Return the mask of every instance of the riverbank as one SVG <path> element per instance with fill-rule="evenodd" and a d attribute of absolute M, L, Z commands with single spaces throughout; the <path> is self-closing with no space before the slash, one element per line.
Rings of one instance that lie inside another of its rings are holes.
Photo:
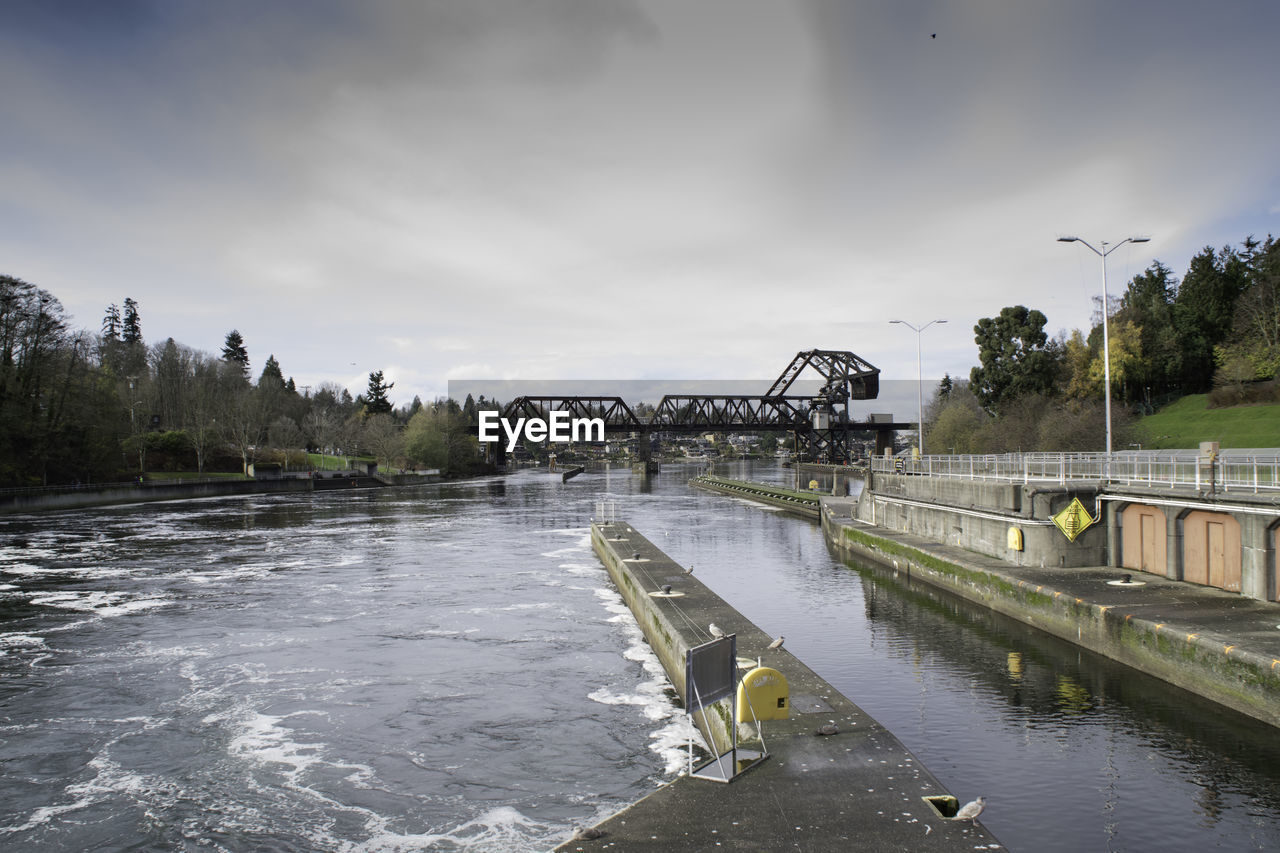
<path fill-rule="evenodd" d="M 769 757 L 727 785 L 683 775 L 596 827 L 607 834 L 596 840 L 573 839 L 556 850 L 767 850 L 846 851 L 852 849 L 897 850 L 967 850 L 999 844 L 982 825 L 948 819 L 924 797 L 935 797 L 954 808 L 955 801 L 930 772 L 884 727 L 783 648 L 769 649 L 771 638 L 625 522 L 593 524 L 592 544 L 681 697 L 685 698 L 684 652 L 711 639 L 706 627 L 713 622 L 737 636 L 739 658 L 759 659 L 785 676 L 789 686 L 790 718 L 762 723 Z M 694 715 L 707 742 L 726 747 L 728 708 L 718 713 Z M 835 725 L 839 733 L 821 737 L 814 734 L 822 725 Z M 758 738 L 740 745 L 759 751 Z"/>
<path fill-rule="evenodd" d="M 317 472 L 315 476 L 234 480 L 208 479 L 191 481 L 163 480 L 57 489 L 16 490 L 0 496 L 0 514 L 33 513 L 114 505 L 246 495 L 380 488 L 438 482 L 438 474 L 359 474 L 355 472 Z"/>
<path fill-rule="evenodd" d="M 1273 726 L 1280 726 L 1280 604 L 1257 601 L 1224 591 L 1146 573 L 1131 573 L 1131 583 L 1120 583 L 1126 571 L 1107 566 L 1067 567 L 1021 566 L 855 519 L 856 500 L 824 497 L 821 522 L 826 542 L 837 552 L 925 582 L 1105 656 Z"/>

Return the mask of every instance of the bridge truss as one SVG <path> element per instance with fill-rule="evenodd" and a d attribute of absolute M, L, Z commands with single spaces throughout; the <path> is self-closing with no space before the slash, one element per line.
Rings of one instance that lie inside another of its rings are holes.
<path fill-rule="evenodd" d="M 565 411 L 573 418 L 602 418 L 606 432 L 639 434 L 642 458 L 647 458 L 650 438 L 654 433 L 755 432 L 788 432 L 794 435 L 797 456 L 800 460 L 839 464 L 847 462 L 853 457 L 853 442 L 866 432 L 876 432 L 878 449 L 895 430 L 911 428 L 907 423 L 851 422 L 848 413 L 848 401 L 877 398 L 880 370 L 849 351 L 813 350 L 799 353 L 764 395 L 667 395 L 662 398 L 648 417 L 639 416 L 623 398 L 615 396 L 522 396 L 511 401 L 502 412 L 504 418 L 533 417 L 545 418 L 553 410 Z M 813 397 L 786 393 L 806 367 L 815 369 L 825 382 Z"/>

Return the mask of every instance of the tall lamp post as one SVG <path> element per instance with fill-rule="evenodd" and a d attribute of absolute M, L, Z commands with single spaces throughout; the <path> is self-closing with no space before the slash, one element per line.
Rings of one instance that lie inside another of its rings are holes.
<path fill-rule="evenodd" d="M 1112 449 L 1112 430 L 1109 349 L 1109 326 L 1108 322 L 1109 302 L 1107 287 L 1106 256 L 1125 243 L 1144 243 L 1149 241 L 1150 237 L 1129 237 L 1113 245 L 1104 241 L 1100 243 L 1101 250 L 1081 238 L 1073 236 L 1062 236 L 1057 241 L 1068 243 L 1077 242 L 1082 244 L 1100 257 L 1102 265 L 1102 281 L 1103 303 L 1102 307 L 1104 364 L 1104 383 L 1106 438 L 1106 467 L 1104 476 L 1109 477 Z"/>
<path fill-rule="evenodd" d="M 905 325 L 917 333 L 918 403 L 918 443 L 920 455 L 925 456 L 925 450 L 923 436 L 923 409 L 921 341 L 923 331 L 932 325 L 947 323 L 946 319 L 937 319 L 918 327 L 903 320 L 891 320 L 890 324 L 900 324 Z"/>

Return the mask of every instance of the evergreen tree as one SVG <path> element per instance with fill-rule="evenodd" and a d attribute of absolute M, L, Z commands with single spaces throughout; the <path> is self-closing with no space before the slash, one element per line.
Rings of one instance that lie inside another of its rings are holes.
<path fill-rule="evenodd" d="M 384 383 L 383 371 L 376 371 L 369 374 L 368 392 L 364 395 L 364 411 L 366 415 L 383 414 L 391 413 L 393 407 L 388 397 L 389 390 L 394 387 L 394 383 Z"/>
<path fill-rule="evenodd" d="M 1113 331 L 1128 322 L 1137 333 L 1137 360 L 1131 365 L 1123 385 L 1123 398 L 1131 402 L 1141 399 L 1149 405 L 1151 393 L 1161 393 L 1178 384 L 1181 378 L 1183 351 L 1176 332 L 1173 306 L 1178 282 L 1170 269 L 1157 260 L 1141 274 L 1132 279 L 1121 299 L 1120 307 L 1111 320 Z"/>
<path fill-rule="evenodd" d="M 1242 255 L 1247 266 L 1247 286 L 1237 302 L 1228 356 L 1242 357 L 1252 366 L 1255 380 L 1275 377 L 1280 370 L 1280 242 L 1269 235 L 1265 241 L 1247 240 Z"/>
<path fill-rule="evenodd" d="M 118 342 L 120 339 L 121 317 L 120 310 L 115 304 L 110 304 L 108 308 L 103 320 L 101 330 L 103 338 L 108 341 L 114 341 Z"/>
<path fill-rule="evenodd" d="M 1048 340 L 1044 329 L 1047 319 L 1042 312 L 1022 306 L 1012 306 L 1003 308 L 997 318 L 982 318 L 974 328 L 981 366 L 971 369 L 970 389 L 988 412 L 995 412 L 1007 401 L 1028 395 L 1050 392 L 1056 371 L 1055 353 L 1047 347 Z"/>
<path fill-rule="evenodd" d="M 222 360 L 236 367 L 242 376 L 247 378 L 249 374 L 249 357 L 242 337 L 238 330 L 233 329 L 226 336 L 221 354 Z"/>
<path fill-rule="evenodd" d="M 947 372 L 940 382 L 937 393 L 938 397 L 944 401 L 949 398 L 954 388 L 954 382 Z"/>
<path fill-rule="evenodd" d="M 125 298 L 124 303 L 123 319 L 121 329 L 121 339 L 124 344 L 129 345 L 139 344 L 143 342 L 140 320 L 136 301 L 131 298 Z"/>
<path fill-rule="evenodd" d="M 268 357 L 258 382 L 260 388 L 266 385 L 277 386 L 283 388 L 285 385 L 283 375 L 278 362 L 273 354 Z"/>
<path fill-rule="evenodd" d="M 1207 245 L 1191 262 L 1178 290 L 1173 307 L 1174 326 L 1182 349 L 1182 389 L 1192 393 L 1208 391 L 1211 386 L 1215 367 L 1213 350 L 1225 341 L 1231 330 L 1237 300 L 1247 284 L 1245 263 L 1231 247 L 1224 247 L 1217 253 Z"/>

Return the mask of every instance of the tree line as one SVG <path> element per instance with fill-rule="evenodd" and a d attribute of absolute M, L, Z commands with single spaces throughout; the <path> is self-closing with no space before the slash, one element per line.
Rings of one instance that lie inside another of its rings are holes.
<path fill-rule="evenodd" d="M 1134 418 L 1185 394 L 1208 392 L 1211 407 L 1280 400 L 1280 243 L 1269 235 L 1263 242 L 1249 236 L 1237 247 L 1205 248 L 1192 258 L 1181 281 L 1157 259 L 1107 305 L 1114 443 L 1120 450 L 1133 443 Z M 966 382 L 945 376 L 927 414 L 926 448 L 933 452 L 1085 451 L 1101 449 L 1104 421 L 1103 307 L 1097 298 L 1094 321 L 1087 335 L 1078 329 L 1049 338 L 1044 313 L 1021 305 L 1005 307 L 997 316 L 980 319 L 973 329 L 980 359 Z"/>
<path fill-rule="evenodd" d="M 307 452 L 376 458 L 383 467 L 434 467 L 453 477 L 474 473 L 484 467 L 473 427 L 477 404 L 469 398 L 463 405 L 441 398 L 425 405 L 417 396 L 409 406 L 397 409 L 388 396 L 395 383 L 386 382 L 382 371 L 370 372 L 367 391 L 355 397 L 334 382 L 300 390 L 291 377 L 286 378 L 274 355 L 268 356 L 255 380 L 243 337 L 237 329 L 227 333 L 220 353 L 212 354 L 184 346 L 170 337 L 150 347 L 144 340 L 139 306 L 131 297 L 107 307 L 98 332 L 74 328 L 60 301 L 48 291 L 10 275 L 0 275 L 0 485 L 15 487 L 114 481 L 160 471 L 247 471 L 251 463 L 272 462 L 296 469 L 309 468 Z"/>

